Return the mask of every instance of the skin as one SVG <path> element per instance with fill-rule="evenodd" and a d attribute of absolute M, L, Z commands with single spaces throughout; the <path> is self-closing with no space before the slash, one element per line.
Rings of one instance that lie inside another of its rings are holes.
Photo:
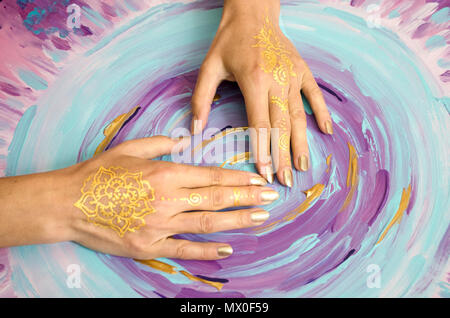
<path fill-rule="evenodd" d="M 174 234 L 189 233 L 209 233 L 250 227 L 262 224 L 268 216 L 267 212 L 259 208 L 242 209 L 229 212 L 212 212 L 235 206 L 234 192 L 240 193 L 239 206 L 253 206 L 271 203 L 279 195 L 273 190 L 263 186 L 264 180 L 257 174 L 211 167 L 198 167 L 155 160 L 149 160 L 182 148 L 187 141 L 159 136 L 125 142 L 89 160 L 64 169 L 43 173 L 0 179 L 0 200 L 2 204 L 0 211 L 0 247 L 73 241 L 92 249 L 105 253 L 139 259 L 151 259 L 161 257 L 208 260 L 220 259 L 231 255 L 230 250 L 220 254 L 221 248 L 231 246 L 217 242 L 200 243 L 171 238 Z M 145 216 L 145 223 L 134 232 L 127 231 L 122 237 L 111 228 L 98 226 L 88 221 L 87 216 L 73 204 L 81 198 L 81 189 L 86 179 L 96 174 L 100 167 L 121 167 L 131 172 L 142 172 L 142 180 L 148 182 L 154 190 L 153 200 L 149 202 L 156 211 Z M 189 197 L 190 193 L 200 193 L 204 199 L 201 204 L 194 207 L 181 200 L 174 201 L 173 198 Z M 263 200 L 262 192 L 276 195 L 269 200 Z M 252 221 L 252 216 L 255 212 L 261 218 L 257 221 Z"/>
<path fill-rule="evenodd" d="M 223 16 L 214 40 L 201 67 L 192 99 L 192 133 L 199 133 L 205 128 L 213 99 L 218 86 L 224 80 L 237 82 L 244 97 L 249 126 L 256 129 L 251 139 L 256 161 L 256 170 L 270 182 L 273 180 L 271 175 L 274 166 L 278 180 L 284 185 L 292 186 L 292 171 L 292 161 L 297 170 L 306 171 L 309 166 L 309 152 L 306 132 L 307 124 L 300 91 L 304 94 L 311 106 L 319 128 L 324 134 L 332 134 L 332 121 L 320 89 L 307 65 L 292 44 L 279 28 L 280 0 L 225 0 Z M 288 112 L 283 113 L 277 105 L 271 101 L 271 96 L 281 96 L 281 88 L 272 75 L 264 71 L 261 66 L 264 62 L 262 54 L 263 48 L 253 47 L 258 42 L 255 38 L 264 24 L 267 17 L 272 22 L 274 34 L 290 53 L 289 57 L 293 64 L 293 70 L 296 76 L 291 76 L 288 84 L 284 88 L 288 104 Z M 272 140 L 270 131 L 274 128 L 285 129 L 293 154 L 279 146 L 279 139 Z M 306 156 L 306 164 L 301 162 L 301 156 Z M 329 125 L 327 130 L 327 120 Z"/>

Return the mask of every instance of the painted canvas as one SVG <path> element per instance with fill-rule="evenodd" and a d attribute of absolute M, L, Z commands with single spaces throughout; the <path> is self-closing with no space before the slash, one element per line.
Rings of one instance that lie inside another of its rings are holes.
<path fill-rule="evenodd" d="M 217 241 L 230 243 L 235 251 L 231 257 L 216 261 L 196 261 L 161 259 L 144 262 L 98 253 L 71 242 L 0 249 L 0 297 L 7 297 L 314 297 L 450 297 L 450 267 L 449 193 L 450 21 L 449 2 L 444 0 L 313 1 L 285 0 L 282 4 L 281 27 L 309 65 L 323 93 L 335 125 L 333 138 L 327 138 L 319 131 L 307 101 L 308 133 L 312 165 L 308 174 L 294 173 L 295 185 L 292 190 L 275 183 L 281 198 L 269 206 L 271 218 L 260 227 L 205 235 L 182 235 L 196 241 Z M 215 0 L 191 1 L 123 0 L 8 0 L 0 2 L 0 171 L 6 177 L 67 167 L 126 140 L 155 135 L 168 135 L 177 127 L 189 128 L 191 112 L 190 100 L 199 69 L 219 24 L 223 2 Z M 234 83 L 220 85 L 207 125 L 224 129 L 240 138 L 247 121 L 242 95 Z M 255 171 L 244 153 L 219 164 L 225 168 Z M 223 142 L 219 135 L 205 142 L 202 151 L 194 152 L 199 164 L 205 164 L 213 145 Z M 70 277 L 73 266 L 81 268 L 81 286 L 71 286 Z"/>

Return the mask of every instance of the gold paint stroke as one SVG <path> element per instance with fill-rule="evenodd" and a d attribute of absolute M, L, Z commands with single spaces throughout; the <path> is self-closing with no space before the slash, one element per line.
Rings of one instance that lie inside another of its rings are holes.
<path fill-rule="evenodd" d="M 230 164 L 228 165 L 233 165 L 250 159 L 250 152 L 242 152 L 244 153 L 240 153 L 230 158 L 223 162 L 220 166 L 222 169 L 225 165 Z"/>
<path fill-rule="evenodd" d="M 261 233 L 269 230 L 276 226 L 279 223 L 283 221 L 284 222 L 290 221 L 294 219 L 299 215 L 306 211 L 310 207 L 311 203 L 319 197 L 322 193 L 325 187 L 325 184 L 317 184 L 305 191 L 304 191 L 306 198 L 298 207 L 291 211 L 286 214 L 281 220 L 277 220 L 267 225 L 262 226 L 254 228 L 254 231 Z"/>
<path fill-rule="evenodd" d="M 198 281 L 203 283 L 214 287 L 218 290 L 221 290 L 223 286 L 223 283 L 210 281 L 208 280 L 197 277 L 183 270 L 179 271 L 179 272 L 188 278 L 193 281 Z"/>
<path fill-rule="evenodd" d="M 110 124 L 106 126 L 103 132 L 103 133 L 105 137 L 95 150 L 94 156 L 95 156 L 100 153 L 103 152 L 123 125 L 136 111 L 139 107 L 138 105 L 131 110 L 130 111 L 115 118 Z"/>
<path fill-rule="evenodd" d="M 347 188 L 350 187 L 350 191 L 349 191 L 345 200 L 339 212 L 341 212 L 347 208 L 351 201 L 357 188 L 359 179 L 358 172 L 358 156 L 354 147 L 348 142 L 349 154 L 349 164 L 347 176 Z"/>
<path fill-rule="evenodd" d="M 284 216 L 283 220 L 288 221 L 290 221 L 294 219 L 308 209 L 311 203 L 321 195 L 325 187 L 325 185 L 320 183 L 315 185 L 311 188 L 305 191 L 302 191 L 306 194 L 306 198 L 297 208 L 290 212 L 285 216 Z"/>
<path fill-rule="evenodd" d="M 175 266 L 156 260 L 142 260 L 134 259 L 135 261 L 150 267 L 154 269 L 162 271 L 170 274 L 174 274 L 179 273 L 185 276 L 191 280 L 192 281 L 197 281 L 211 286 L 216 288 L 219 292 L 222 288 L 224 284 L 223 283 L 211 281 L 197 277 L 193 275 L 186 271 L 182 270 L 176 271 Z"/>
<path fill-rule="evenodd" d="M 135 259 L 135 261 L 136 261 L 143 264 L 155 269 L 158 270 L 171 274 L 173 274 L 177 273 L 174 266 L 168 264 L 157 260 L 141 260 Z"/>
<path fill-rule="evenodd" d="M 402 192 L 402 196 L 400 201 L 399 208 L 390 222 L 383 232 L 376 244 L 379 244 L 384 238 L 388 232 L 395 223 L 399 224 L 405 211 L 407 208 L 410 200 L 411 192 L 411 183 L 406 190 L 405 187 Z"/>
<path fill-rule="evenodd" d="M 330 154 L 326 159 L 327 167 L 326 172 L 328 173 L 330 169 L 331 160 L 332 156 L 332 154 Z"/>

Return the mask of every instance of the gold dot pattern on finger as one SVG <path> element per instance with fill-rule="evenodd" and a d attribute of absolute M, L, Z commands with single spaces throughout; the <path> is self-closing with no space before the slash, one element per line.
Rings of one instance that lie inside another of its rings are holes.
<path fill-rule="evenodd" d="M 144 217 L 149 214 L 155 212 L 155 210 L 150 203 L 155 199 L 154 190 L 150 185 L 148 181 L 142 179 L 142 172 L 133 173 L 122 167 L 116 167 L 104 168 L 102 165 L 95 173 L 91 175 L 85 180 L 81 189 L 82 196 L 74 205 L 85 214 L 89 223 L 107 228 L 113 229 L 122 238 L 126 232 L 135 232 L 137 229 L 146 224 Z"/>
<path fill-rule="evenodd" d="M 240 205 L 240 201 L 241 193 L 239 189 L 233 189 L 234 201 L 234 206 L 238 206 Z"/>
<path fill-rule="evenodd" d="M 262 58 L 262 62 L 260 66 L 263 71 L 267 73 L 272 73 L 273 79 L 281 86 L 285 86 L 289 84 L 291 76 L 296 78 L 296 74 L 293 69 L 294 67 L 293 63 L 290 58 L 291 53 L 280 40 L 276 34 L 276 32 L 268 16 L 266 16 L 264 20 L 264 24 L 257 35 L 253 37 L 258 41 L 253 47 L 265 49 L 261 52 Z"/>

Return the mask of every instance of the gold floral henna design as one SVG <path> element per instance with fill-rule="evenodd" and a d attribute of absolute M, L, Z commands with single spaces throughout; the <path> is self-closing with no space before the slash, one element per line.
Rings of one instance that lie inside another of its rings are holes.
<path fill-rule="evenodd" d="M 263 60 L 260 66 L 265 73 L 272 73 L 274 80 L 281 86 L 289 85 L 290 77 L 296 77 L 296 74 L 293 69 L 294 65 L 290 58 L 291 52 L 285 48 L 285 45 L 280 41 L 268 16 L 264 20 L 264 24 L 259 33 L 254 37 L 258 42 L 251 47 L 253 47 L 265 49 L 261 53 Z"/>
<path fill-rule="evenodd" d="M 277 96 L 271 96 L 271 103 L 272 103 L 278 106 L 282 112 L 286 112 L 288 109 L 288 101 L 286 98 L 282 98 Z"/>
<path fill-rule="evenodd" d="M 110 228 L 117 232 L 121 238 L 127 231 L 134 232 L 146 223 L 144 217 L 149 214 L 156 211 L 149 203 L 155 199 L 154 193 L 154 189 L 150 186 L 149 182 L 142 179 L 142 172 L 133 173 L 124 168 L 118 167 L 112 167 L 108 168 L 100 167 L 95 174 L 88 177 L 85 181 L 81 190 L 82 196 L 74 205 L 82 211 L 87 217 L 88 222 L 107 228 Z"/>

